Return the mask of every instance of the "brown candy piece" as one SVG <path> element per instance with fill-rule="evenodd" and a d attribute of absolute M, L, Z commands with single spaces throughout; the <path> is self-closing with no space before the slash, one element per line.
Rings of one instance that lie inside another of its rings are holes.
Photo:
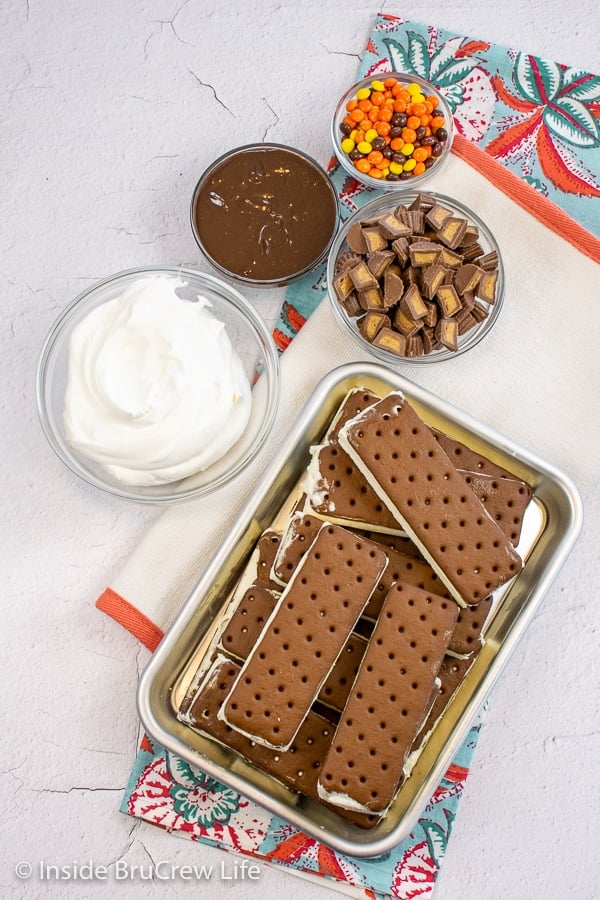
<path fill-rule="evenodd" d="M 409 255 L 412 266 L 419 267 L 432 265 L 437 262 L 441 253 L 441 249 L 438 244 L 428 241 L 423 240 L 412 243 L 409 247 Z"/>
<path fill-rule="evenodd" d="M 343 273 L 336 277 L 333 283 L 334 289 L 340 301 L 344 301 L 354 290 L 354 284 L 348 273 Z"/>
<path fill-rule="evenodd" d="M 367 248 L 367 254 L 371 254 L 379 250 L 387 249 L 387 241 L 380 231 L 378 225 L 367 227 L 363 227 L 362 232 Z"/>
<path fill-rule="evenodd" d="M 434 298 L 437 290 L 443 282 L 449 271 L 440 264 L 435 264 L 426 268 L 422 277 L 422 288 L 424 296 L 431 301 Z"/>
<path fill-rule="evenodd" d="M 379 218 L 378 225 L 379 230 L 382 235 L 387 240 L 393 241 L 397 238 L 411 234 L 411 227 L 397 217 L 394 213 L 386 213 Z"/>
<path fill-rule="evenodd" d="M 405 237 L 401 237 L 393 241 L 392 245 L 391 245 L 399 261 L 402 266 L 406 265 L 409 259 L 409 245 L 408 241 Z"/>
<path fill-rule="evenodd" d="M 358 327 L 360 332 L 365 339 L 372 343 L 378 332 L 383 327 L 390 327 L 391 323 L 389 318 L 386 314 L 374 310 L 370 310 L 366 314 L 358 323 Z"/>
<path fill-rule="evenodd" d="M 451 249 L 455 249 L 460 245 L 467 228 L 468 224 L 466 220 L 455 216 L 451 216 L 446 218 L 443 224 L 437 231 L 437 235 L 438 239 Z"/>
<path fill-rule="evenodd" d="M 475 290 L 476 296 L 492 305 L 495 304 L 498 273 L 495 269 L 494 271 L 484 271 L 479 280 Z"/>
<path fill-rule="evenodd" d="M 378 280 L 382 278 L 386 270 L 395 259 L 396 257 L 394 252 L 389 250 L 376 250 L 370 257 L 367 264 L 369 269 Z"/>
<path fill-rule="evenodd" d="M 427 307 L 424 302 L 418 287 L 414 284 L 407 289 L 402 298 L 400 304 L 400 308 L 410 319 L 415 320 L 425 317 L 427 313 Z"/>
<path fill-rule="evenodd" d="M 422 326 L 422 322 L 411 317 L 405 312 L 401 305 L 396 311 L 393 320 L 394 326 L 401 335 L 407 338 L 416 333 Z M 406 344 L 404 349 L 406 352 Z"/>
<path fill-rule="evenodd" d="M 401 298 L 404 292 L 404 283 L 401 277 L 388 269 L 384 276 L 384 290 L 383 295 L 385 307 L 388 309 L 396 304 Z"/>
<path fill-rule="evenodd" d="M 349 275 L 355 287 L 358 292 L 363 292 L 372 288 L 378 288 L 378 284 L 377 280 L 368 267 L 366 261 L 362 260 L 355 266 L 349 270 Z"/>
<path fill-rule="evenodd" d="M 455 319 L 447 317 L 443 317 L 437 321 L 434 333 L 436 339 L 442 346 L 454 351 L 458 349 L 458 326 Z"/>
<path fill-rule="evenodd" d="M 390 328 L 383 327 L 378 333 L 372 345 L 393 353 L 400 357 L 405 356 L 406 344 L 406 337 L 402 334 Z"/>
<path fill-rule="evenodd" d="M 452 211 L 440 204 L 436 202 L 428 211 L 425 216 L 426 222 L 431 225 L 434 230 L 436 231 L 442 227 L 446 220 L 452 217 L 453 215 Z"/>
<path fill-rule="evenodd" d="M 456 271 L 454 279 L 454 286 L 458 294 L 462 295 L 467 291 L 471 292 L 475 290 L 483 273 L 478 266 L 471 263 L 468 263 L 459 267 Z"/>
<path fill-rule="evenodd" d="M 460 310 L 462 305 L 454 285 L 444 284 L 437 289 L 436 296 L 443 317 L 452 317 Z"/>
<path fill-rule="evenodd" d="M 363 255 L 367 253 L 367 244 L 363 234 L 362 227 L 359 222 L 355 222 L 348 230 L 346 238 L 346 241 L 351 250 L 358 254 Z"/>
<path fill-rule="evenodd" d="M 374 287 L 358 293 L 358 298 L 361 308 L 365 310 L 374 310 L 381 311 L 385 309 L 383 297 L 379 287 Z"/>

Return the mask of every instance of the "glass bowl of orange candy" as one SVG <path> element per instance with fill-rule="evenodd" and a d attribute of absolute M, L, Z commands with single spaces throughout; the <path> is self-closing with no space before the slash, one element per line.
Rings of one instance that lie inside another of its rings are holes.
<path fill-rule="evenodd" d="M 451 110 L 443 96 L 428 82 L 412 74 L 391 72 L 382 73 L 363 79 L 352 86 L 339 101 L 332 122 L 332 138 L 336 156 L 347 173 L 369 187 L 379 190 L 398 190 L 417 187 L 442 166 L 449 155 L 454 132 Z"/>

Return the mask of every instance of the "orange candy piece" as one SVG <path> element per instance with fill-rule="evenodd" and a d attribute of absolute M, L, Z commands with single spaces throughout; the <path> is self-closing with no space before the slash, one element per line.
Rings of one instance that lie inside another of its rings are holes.
<path fill-rule="evenodd" d="M 371 164 L 369 162 L 366 157 L 364 157 L 359 159 L 354 162 L 355 168 L 359 171 L 364 174 L 368 174 L 371 168 Z"/>

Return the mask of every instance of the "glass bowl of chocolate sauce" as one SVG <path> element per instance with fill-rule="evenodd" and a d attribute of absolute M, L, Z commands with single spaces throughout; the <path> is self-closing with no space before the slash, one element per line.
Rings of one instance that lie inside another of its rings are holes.
<path fill-rule="evenodd" d="M 337 193 L 325 171 L 310 157 L 301 151 L 284 145 L 260 143 L 247 145 L 228 151 L 209 166 L 196 185 L 191 204 L 191 226 L 199 248 L 210 263 L 223 275 L 248 286 L 283 286 L 315 268 L 327 255 L 335 236 L 338 223 Z"/>

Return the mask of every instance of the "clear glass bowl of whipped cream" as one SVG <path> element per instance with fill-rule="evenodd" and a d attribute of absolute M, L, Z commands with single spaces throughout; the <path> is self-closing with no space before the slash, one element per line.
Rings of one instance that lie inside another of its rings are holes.
<path fill-rule="evenodd" d="M 37 401 L 42 428 L 52 448 L 69 469 L 95 487 L 129 500 L 150 504 L 173 503 L 205 495 L 228 483 L 253 460 L 266 441 L 274 421 L 279 397 L 279 368 L 276 347 L 262 318 L 237 290 L 213 276 L 181 267 L 150 267 L 118 273 L 90 287 L 72 301 L 54 323 L 41 350 L 37 373 Z"/>

